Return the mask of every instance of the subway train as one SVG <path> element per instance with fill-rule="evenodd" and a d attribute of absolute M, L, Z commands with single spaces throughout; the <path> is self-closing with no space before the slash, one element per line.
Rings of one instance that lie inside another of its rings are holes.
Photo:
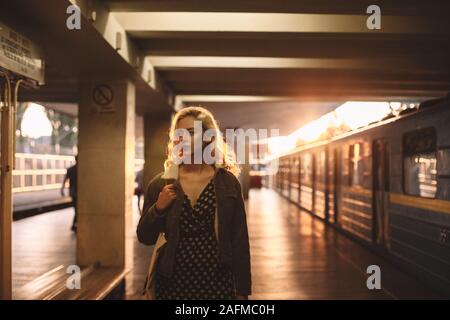
<path fill-rule="evenodd" d="M 421 102 L 416 108 L 407 109 L 361 128 L 320 141 L 300 146 L 277 157 L 278 170 L 273 178 L 272 185 L 281 195 L 318 218 L 322 219 L 342 232 L 384 256 L 407 272 L 449 296 L 450 292 L 450 101 L 448 97 Z"/>

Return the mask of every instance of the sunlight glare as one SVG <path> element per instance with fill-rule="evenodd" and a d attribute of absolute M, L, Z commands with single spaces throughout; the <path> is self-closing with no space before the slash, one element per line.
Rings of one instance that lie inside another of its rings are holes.
<path fill-rule="evenodd" d="M 46 136 L 52 136 L 52 126 L 45 112 L 45 108 L 39 104 L 33 103 L 29 103 L 28 106 L 23 115 L 23 118 L 20 125 L 23 136 L 35 139 Z"/>
<path fill-rule="evenodd" d="M 352 130 L 365 126 L 373 122 L 379 121 L 391 113 L 391 109 L 388 102 L 367 102 L 349 101 L 338 107 L 335 111 L 337 117 L 342 119 L 345 124 Z"/>
<path fill-rule="evenodd" d="M 273 154 L 280 154 L 294 149 L 296 145 L 296 143 L 295 138 L 294 140 L 292 136 L 279 136 L 275 137 L 272 137 L 268 139 L 268 148 L 270 153 Z"/>

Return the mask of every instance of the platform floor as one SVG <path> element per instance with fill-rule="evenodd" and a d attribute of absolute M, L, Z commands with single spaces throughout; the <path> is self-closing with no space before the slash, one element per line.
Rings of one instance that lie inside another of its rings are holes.
<path fill-rule="evenodd" d="M 250 191 L 250 199 L 247 204 L 252 268 L 253 292 L 251 299 L 418 299 L 441 298 L 436 293 L 399 270 L 383 259 L 371 253 L 361 246 L 287 201 L 271 190 L 263 189 Z M 13 250 L 13 287 L 17 288 L 47 271 L 62 264 L 69 265 L 75 262 L 76 239 L 70 228 L 73 215 L 73 209 L 64 209 L 13 222 Z M 135 211 L 128 221 L 127 232 L 127 266 L 133 268 L 126 279 L 126 299 L 139 299 L 152 247 L 145 246 L 137 242 L 134 230 L 140 216 L 134 202 Z M 373 264 L 380 265 L 382 290 L 368 290 L 366 284 L 367 276 L 366 267 Z"/>
<path fill-rule="evenodd" d="M 13 280 L 13 298 L 14 296 L 14 289 L 18 288 L 48 271 L 62 265 L 70 265 L 75 264 L 76 237 L 74 233 L 70 231 L 74 213 L 73 208 L 69 208 L 41 214 L 13 222 Z"/>

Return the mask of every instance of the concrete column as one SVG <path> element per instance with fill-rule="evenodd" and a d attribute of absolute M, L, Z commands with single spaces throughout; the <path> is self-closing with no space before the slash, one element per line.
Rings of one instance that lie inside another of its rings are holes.
<path fill-rule="evenodd" d="M 80 87 L 79 126 L 78 189 L 78 221 L 77 244 L 77 263 L 82 267 L 98 262 L 103 266 L 124 267 L 125 263 L 125 227 L 127 215 L 132 215 L 132 199 L 134 186 L 135 134 L 135 87 L 133 83 L 124 80 L 102 82 L 101 81 L 82 83 Z"/>
<path fill-rule="evenodd" d="M 146 187 L 150 180 L 157 174 L 165 170 L 163 165 L 166 158 L 166 153 L 171 117 L 170 112 L 158 115 L 150 114 L 144 116 L 144 156 L 145 160 L 144 171 L 144 186 Z"/>

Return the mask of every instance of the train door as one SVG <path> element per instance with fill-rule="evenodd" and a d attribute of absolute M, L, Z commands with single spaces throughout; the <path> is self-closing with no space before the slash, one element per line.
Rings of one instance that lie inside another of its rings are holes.
<path fill-rule="evenodd" d="M 338 225 L 339 219 L 339 202 L 341 198 L 341 176 L 342 172 L 341 161 L 341 152 L 340 148 L 339 148 L 334 149 L 334 150 L 333 177 L 333 182 L 334 186 L 333 191 L 334 205 L 333 203 L 334 209 L 334 217 L 333 222 Z"/>
<path fill-rule="evenodd" d="M 389 227 L 389 156 L 386 139 L 378 139 L 373 142 L 372 151 L 372 161 L 373 165 L 372 169 L 373 183 L 373 228 L 372 226 L 373 234 L 373 241 L 377 244 L 385 248 L 389 248 L 389 233 L 388 235 Z"/>
<path fill-rule="evenodd" d="M 293 160 L 290 156 L 287 160 L 287 178 L 288 176 L 287 183 L 288 187 L 287 196 L 289 200 L 291 199 L 292 195 L 292 160 Z"/>
<path fill-rule="evenodd" d="M 326 201 L 326 209 L 327 215 L 326 215 L 328 222 L 333 223 L 335 222 L 335 185 L 334 180 L 335 174 L 334 165 L 335 161 L 334 156 L 334 152 L 327 148 L 326 155 L 326 196 L 327 200 Z"/>
<path fill-rule="evenodd" d="M 332 188 L 330 185 L 330 175 L 333 173 L 330 173 L 329 167 L 329 163 L 330 155 L 328 146 L 325 150 L 324 172 L 325 180 L 324 194 L 325 202 L 325 219 L 328 223 L 329 222 L 331 221 L 330 216 L 330 202 L 332 198 L 330 195 L 330 190 L 332 190 Z"/>
<path fill-rule="evenodd" d="M 301 205 L 301 188 L 302 184 L 301 177 L 301 169 L 302 171 L 301 162 L 301 156 L 299 155 L 297 159 L 298 159 L 297 167 L 298 173 L 297 179 L 298 183 L 298 196 L 297 203 L 300 207 Z"/>
<path fill-rule="evenodd" d="M 312 178 L 312 185 L 311 204 L 311 213 L 312 211 L 315 215 L 316 214 L 315 210 L 316 208 L 315 204 L 316 200 L 315 202 L 316 187 L 317 189 L 316 182 L 316 155 L 313 153 L 312 152 L 311 159 Z"/>

